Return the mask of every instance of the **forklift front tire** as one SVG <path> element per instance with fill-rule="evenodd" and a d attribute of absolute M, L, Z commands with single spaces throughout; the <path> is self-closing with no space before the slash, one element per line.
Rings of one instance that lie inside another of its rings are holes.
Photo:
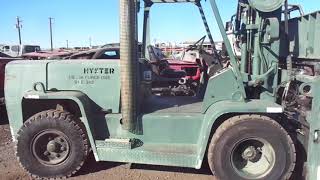
<path fill-rule="evenodd" d="M 84 129 L 82 128 L 80 120 L 68 112 L 56 110 L 48 110 L 36 114 L 27 120 L 19 131 L 18 133 L 17 140 L 16 153 L 19 161 L 23 168 L 34 178 L 45 178 L 52 179 L 69 177 L 74 174 L 80 169 L 87 157 L 89 149 L 87 136 Z"/>
<path fill-rule="evenodd" d="M 211 171 L 214 172 L 218 179 L 225 180 L 276 180 L 284 180 L 289 179 L 295 166 L 296 156 L 295 151 L 295 147 L 291 138 L 284 128 L 280 124 L 268 117 L 259 115 L 241 115 L 239 116 L 230 118 L 220 125 L 213 136 L 209 145 L 208 154 L 208 160 Z"/>

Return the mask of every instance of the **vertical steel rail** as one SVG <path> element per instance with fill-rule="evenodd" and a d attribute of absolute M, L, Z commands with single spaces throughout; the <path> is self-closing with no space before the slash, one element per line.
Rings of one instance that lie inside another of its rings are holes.
<path fill-rule="evenodd" d="M 288 48 L 287 51 L 288 51 L 287 54 L 288 54 L 286 59 L 287 63 L 287 69 L 289 81 L 292 81 L 293 79 L 293 75 L 292 70 L 293 72 L 292 52 L 290 47 L 289 30 L 289 15 L 288 4 L 288 0 L 286 0 L 285 3 L 284 17 L 285 19 L 285 34 Z"/>
<path fill-rule="evenodd" d="M 144 5 L 144 12 L 143 29 L 143 34 L 142 51 L 142 57 L 145 58 L 149 59 L 149 53 L 148 55 L 147 45 L 151 44 L 150 43 L 150 10 L 153 4 L 152 2 L 145 0 Z"/>
<path fill-rule="evenodd" d="M 121 57 L 120 61 L 121 77 L 121 109 L 122 117 L 121 121 L 123 129 L 133 132 L 135 129 L 135 125 L 137 114 L 136 94 L 137 68 L 137 62 L 135 41 L 136 35 L 136 5 L 135 0 L 120 0 L 120 51 Z"/>

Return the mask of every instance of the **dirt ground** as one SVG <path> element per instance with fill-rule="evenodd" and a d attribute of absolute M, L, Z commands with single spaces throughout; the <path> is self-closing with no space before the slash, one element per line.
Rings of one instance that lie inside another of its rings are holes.
<path fill-rule="evenodd" d="M 88 160 L 84 165 L 82 169 L 74 176 L 69 179 L 90 180 L 99 180 L 103 179 L 118 180 L 196 180 L 214 180 L 214 179 L 207 165 L 199 170 L 192 169 L 186 168 L 172 167 L 154 166 L 147 165 L 129 164 L 106 162 L 102 162 L 96 163 L 92 155 L 91 155 Z M 18 180 L 31 179 L 28 175 L 20 166 L 16 159 L 14 151 L 14 145 L 11 139 L 10 129 L 4 113 L 2 112 L 0 116 L 0 180 Z"/>

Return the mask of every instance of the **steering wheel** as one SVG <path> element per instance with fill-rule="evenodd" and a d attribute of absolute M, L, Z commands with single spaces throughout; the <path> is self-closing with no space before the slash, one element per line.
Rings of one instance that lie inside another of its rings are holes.
<path fill-rule="evenodd" d="M 191 50 L 201 50 L 205 39 L 207 37 L 205 36 L 204 36 L 192 45 L 191 45 L 186 49 L 186 53 L 187 52 Z"/>

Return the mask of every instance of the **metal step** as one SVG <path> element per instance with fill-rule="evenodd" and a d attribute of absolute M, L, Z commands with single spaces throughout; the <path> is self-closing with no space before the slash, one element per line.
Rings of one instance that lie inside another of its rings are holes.
<path fill-rule="evenodd" d="M 135 139 L 107 139 L 103 141 L 96 141 L 96 147 L 99 148 L 116 148 L 127 149 L 131 149 L 133 148 L 134 140 Z"/>
<path fill-rule="evenodd" d="M 98 156 L 100 161 L 105 161 L 122 162 L 142 164 L 162 165 L 169 166 L 190 167 L 199 169 L 201 166 L 202 160 L 199 159 L 197 155 L 197 144 L 184 145 L 186 144 L 144 144 L 139 147 L 136 147 L 131 149 L 112 147 L 107 147 L 97 146 L 97 150 Z"/>

